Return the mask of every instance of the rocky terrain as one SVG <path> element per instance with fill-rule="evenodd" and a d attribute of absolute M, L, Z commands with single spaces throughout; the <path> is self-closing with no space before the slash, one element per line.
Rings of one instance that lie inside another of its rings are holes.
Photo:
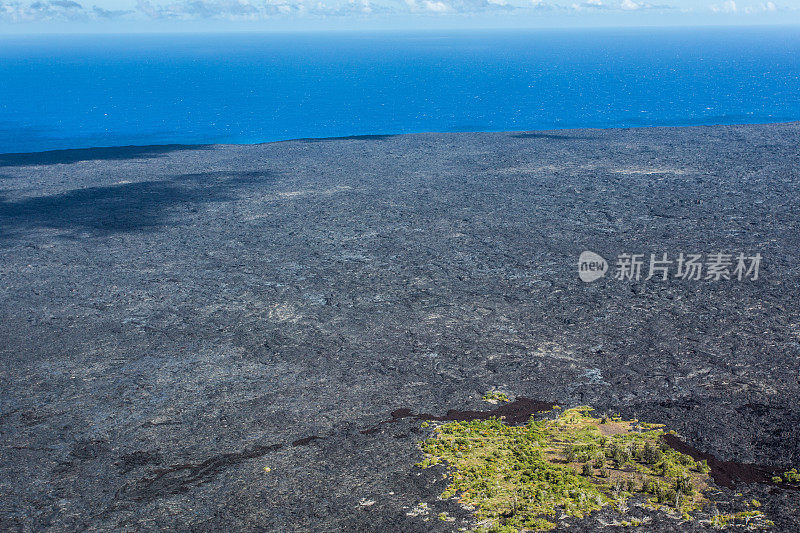
<path fill-rule="evenodd" d="M 411 412 L 444 418 L 448 410 L 489 410 L 480 397 L 489 390 L 565 406 L 585 405 L 673 428 L 690 447 L 725 464 L 753 463 L 778 470 L 800 465 L 800 309 L 800 123 L 754 126 L 406 135 L 301 140 L 260 145 L 135 147 L 0 155 L 0 531 L 142 530 L 227 531 L 451 531 L 470 526 L 470 515 L 454 501 L 436 500 L 447 483 L 440 468 L 418 469 L 419 442 L 430 433 Z M 716 253 L 763 255 L 758 280 L 645 280 L 649 254 Z M 720 507 L 756 497 L 777 531 L 800 530 L 800 491 L 741 480 L 717 492 Z M 662 513 L 637 510 L 649 531 L 710 530 L 708 523 L 676 521 Z M 610 261 L 607 276 L 588 284 L 578 279 L 577 258 L 588 249 Z M 605 531 L 617 518 L 605 509 L 586 518 L 558 521 L 565 531 Z M 642 280 L 614 279 L 615 259 L 622 253 L 646 254 Z M 440 511 L 457 520 L 436 520 Z"/>

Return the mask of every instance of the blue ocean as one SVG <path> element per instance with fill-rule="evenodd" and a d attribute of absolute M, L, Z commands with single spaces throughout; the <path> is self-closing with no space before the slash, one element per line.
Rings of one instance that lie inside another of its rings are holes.
<path fill-rule="evenodd" d="M 491 131 L 598 127 L 657 126 L 774 122 L 800 119 L 800 28 L 762 28 L 493 31 L 477 32 L 335 33 L 0 37 L 0 152 L 23 152 L 83 147 L 183 143 L 252 143 L 297 138 L 421 132 Z"/>

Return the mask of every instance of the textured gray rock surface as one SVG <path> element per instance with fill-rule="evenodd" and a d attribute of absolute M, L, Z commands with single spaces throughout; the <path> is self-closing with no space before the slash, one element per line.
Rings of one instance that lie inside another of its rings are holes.
<path fill-rule="evenodd" d="M 586 404 L 670 426 L 698 449 L 732 460 L 787 466 L 800 464 L 798 387 L 800 256 L 800 123 L 782 125 L 517 133 L 432 134 L 286 142 L 262 145 L 98 149 L 0 157 L 0 529 L 44 530 L 127 529 L 322 531 L 447 531 L 465 525 L 466 514 L 452 503 L 435 501 L 443 486 L 441 471 L 415 469 L 420 422 L 406 420 L 363 434 L 398 407 L 438 414 L 452 408 L 484 408 L 479 396 L 490 389 L 566 405 Z M 576 258 L 586 248 L 613 260 L 618 253 L 759 252 L 765 257 L 758 281 L 618 281 L 608 277 L 587 285 L 577 279 Z M 800 493 L 753 485 L 736 489 L 760 500 L 779 531 L 797 531 Z M 564 522 L 572 530 L 599 530 L 614 514 Z M 648 530 L 700 529 L 656 514 Z M 433 507 L 429 517 L 407 515 L 423 500 Z M 460 518 L 456 523 L 439 522 L 434 514 L 445 510 Z M 324 437 L 292 447 L 293 442 L 312 436 Z"/>

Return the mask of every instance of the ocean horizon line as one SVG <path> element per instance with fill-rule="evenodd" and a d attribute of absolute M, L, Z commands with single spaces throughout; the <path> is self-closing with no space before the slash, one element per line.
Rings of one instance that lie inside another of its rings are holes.
<path fill-rule="evenodd" d="M 645 25 L 640 24 L 578 25 L 506 26 L 477 26 L 473 27 L 439 26 L 380 27 L 364 29 L 363 27 L 330 27 L 308 28 L 303 27 L 242 29 L 180 29 L 128 30 L 123 28 L 118 31 L 107 30 L 93 31 L 55 31 L 7 32 L 0 34 L 0 39 L 53 37 L 93 37 L 180 36 L 252 36 L 336 34 L 355 35 L 373 35 L 451 33 L 455 34 L 474 33 L 529 32 L 596 31 L 632 30 L 646 32 L 654 30 L 683 30 L 687 31 L 704 30 L 782 29 L 795 28 L 800 29 L 800 23 L 794 21 L 754 23 L 744 21 L 737 23 L 726 21 L 722 23 L 688 24 L 672 23 Z"/>

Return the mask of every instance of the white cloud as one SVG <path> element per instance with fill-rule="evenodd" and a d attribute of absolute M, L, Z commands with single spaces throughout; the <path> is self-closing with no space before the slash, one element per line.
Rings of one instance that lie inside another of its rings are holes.
<path fill-rule="evenodd" d="M 575 11 L 589 11 L 608 10 L 611 6 L 603 2 L 603 0 L 586 0 L 581 3 L 573 3 L 570 8 Z"/>
<path fill-rule="evenodd" d="M 737 4 L 735 0 L 729 0 L 721 3 L 713 4 L 709 7 L 713 13 L 724 14 L 735 14 L 739 13 L 748 14 L 773 13 L 780 11 L 786 11 L 786 9 L 778 7 L 775 3 L 771 1 L 755 4 L 746 4 L 748 5 Z"/>
<path fill-rule="evenodd" d="M 476 13 L 495 10 L 505 10 L 520 9 L 518 5 L 513 5 L 507 0 L 423 0 L 419 1 L 415 0 L 403 0 L 403 6 L 413 13 L 430 13 L 434 14 L 455 13 Z"/>
<path fill-rule="evenodd" d="M 714 4 L 710 6 L 712 11 L 716 13 L 736 13 L 738 10 L 736 2 L 733 0 L 728 0 L 720 4 Z"/>
<path fill-rule="evenodd" d="M 576 21 L 581 16 L 604 16 L 610 20 L 616 14 L 631 13 L 631 19 L 643 17 L 646 12 L 671 11 L 686 17 L 691 13 L 705 12 L 706 16 L 738 14 L 744 21 L 747 14 L 799 13 L 796 8 L 778 5 L 774 1 L 758 0 L 711 0 L 716 3 L 699 7 L 694 3 L 689 8 L 684 0 L 668 0 L 675 5 L 665 5 L 649 0 L 601 0 L 90 0 L 94 2 L 103 2 L 102 6 L 80 4 L 85 0 L 0 0 L 0 22 L 18 23 L 55 21 L 78 22 L 105 21 L 116 19 L 131 21 L 165 20 L 188 21 L 211 20 L 236 21 L 259 21 L 277 18 L 322 18 L 369 17 L 383 15 L 409 16 L 430 16 L 508 12 L 521 16 L 536 14 L 541 20 L 549 13 L 556 17 L 570 14 Z M 136 2 L 132 10 L 116 10 L 109 5 L 120 6 L 125 1 Z"/>
<path fill-rule="evenodd" d="M 779 11 L 778 7 L 774 3 L 770 1 L 771 2 L 762 3 L 758 5 L 752 6 L 748 6 L 744 8 L 744 12 L 749 14 L 756 13 L 773 13 Z"/>
<path fill-rule="evenodd" d="M 110 10 L 97 6 L 93 6 L 91 11 L 94 16 L 99 19 L 112 19 L 124 16 L 134 12 L 130 10 Z"/>
<path fill-rule="evenodd" d="M 0 0 L 0 22 L 22 23 L 56 21 L 93 21 L 121 18 L 140 20 L 173 20 L 182 21 L 203 20 L 256 21 L 285 16 L 328 16 L 367 15 L 398 10 L 383 4 L 376 4 L 371 0 L 327 0 L 323 1 L 301 0 L 136 0 L 135 10 L 111 10 L 96 6 L 88 8 L 73 0 L 37 0 L 33 2 L 4 2 Z M 424 0 L 434 12 L 440 4 L 447 8 L 440 0 Z M 416 4 L 415 0 L 407 0 L 410 8 Z"/>
<path fill-rule="evenodd" d="M 566 10 L 568 7 L 561 4 L 557 4 L 544 0 L 529 0 L 527 1 L 523 0 L 519 5 L 519 9 L 525 9 L 539 11 L 549 11 Z"/>
<path fill-rule="evenodd" d="M 125 15 L 129 11 L 113 11 L 100 8 L 96 6 L 88 9 L 78 2 L 71 0 L 52 0 L 46 1 L 38 0 L 30 3 L 16 2 L 0 3 L 0 21 L 7 21 L 17 23 L 22 23 L 48 21 L 82 22 L 101 19 L 108 19 Z"/>
<path fill-rule="evenodd" d="M 308 6 L 301 0 L 180 0 L 164 4 L 156 4 L 148 0 L 137 0 L 137 10 L 149 19 L 200 20 L 215 19 L 235 21 L 255 21 L 281 15 L 302 14 L 312 12 L 334 12 L 342 10 L 349 12 L 362 12 L 369 7 L 369 0 L 355 0 L 341 6 L 328 6 L 324 4 L 319 4 Z"/>
<path fill-rule="evenodd" d="M 444 3 L 440 1 L 436 1 L 424 0 L 423 4 L 425 9 L 432 12 L 438 13 L 442 13 L 447 12 L 451 10 L 449 6 Z"/>
<path fill-rule="evenodd" d="M 361 13 L 368 14 L 373 12 L 373 8 L 370 0 L 350 0 L 349 4 L 350 4 L 352 11 Z"/>

